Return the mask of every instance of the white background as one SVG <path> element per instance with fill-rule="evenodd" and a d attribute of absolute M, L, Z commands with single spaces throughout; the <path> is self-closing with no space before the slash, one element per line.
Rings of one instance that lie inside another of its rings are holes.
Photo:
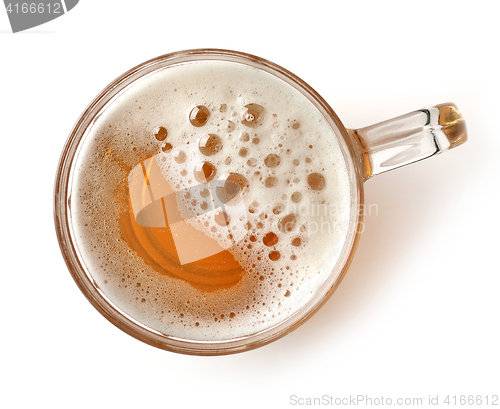
<path fill-rule="evenodd" d="M 346 1 L 340 2 L 216 1 L 154 1 L 82 0 L 69 14 L 23 33 L 11 34 L 6 12 L 0 8 L 0 126 L 2 163 L 1 230 L 1 381 L 0 406 L 4 408 L 176 408 L 256 408 L 288 408 L 298 398 L 359 395 L 390 398 L 439 396 L 441 403 L 447 395 L 500 395 L 500 331 L 499 204 L 498 157 L 500 153 L 498 31 L 495 1 Z M 273 344 L 244 354 L 212 358 L 185 356 L 158 350 L 133 339 L 106 321 L 79 292 L 64 264 L 53 227 L 53 184 L 59 156 L 69 131 L 85 107 L 102 88 L 131 67 L 156 56 L 178 50 L 199 47 L 226 48 L 255 54 L 284 66 L 312 85 L 330 104 L 347 127 L 361 127 L 426 106 L 451 101 L 458 105 L 467 121 L 470 141 L 453 151 L 377 177 L 365 183 L 366 203 L 378 205 L 378 213 L 365 218 L 366 227 L 350 270 L 336 293 L 305 325 Z"/>

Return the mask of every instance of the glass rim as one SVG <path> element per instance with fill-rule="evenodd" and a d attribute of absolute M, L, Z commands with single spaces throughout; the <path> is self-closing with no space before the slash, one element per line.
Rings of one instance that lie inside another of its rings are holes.
<path fill-rule="evenodd" d="M 253 55 L 235 51 L 216 49 L 192 49 L 161 55 L 136 66 L 115 79 L 98 94 L 82 113 L 71 131 L 63 149 L 57 169 L 54 191 L 54 218 L 57 237 L 67 267 L 79 288 L 93 306 L 106 318 L 117 327 L 137 339 L 151 345 L 162 349 L 185 354 L 200 355 L 220 355 L 236 353 L 257 348 L 276 340 L 297 328 L 314 314 L 326 301 L 337 288 L 345 275 L 352 259 L 358 242 L 362 223 L 362 214 L 358 211 L 363 203 L 363 180 L 352 142 L 346 129 L 329 104 L 307 83 L 289 71 L 274 63 Z M 81 142 L 100 112 L 137 80 L 154 72 L 183 63 L 208 60 L 231 61 L 251 66 L 265 71 L 284 81 L 302 94 L 318 109 L 337 137 L 348 170 L 351 192 L 350 221 L 346 239 L 340 255 L 332 272 L 313 297 L 292 315 L 279 323 L 264 330 L 245 336 L 227 340 L 209 341 L 190 340 L 167 335 L 142 324 L 125 313 L 108 299 L 106 295 L 97 285 L 81 260 L 71 231 L 70 186 L 74 162 Z"/>

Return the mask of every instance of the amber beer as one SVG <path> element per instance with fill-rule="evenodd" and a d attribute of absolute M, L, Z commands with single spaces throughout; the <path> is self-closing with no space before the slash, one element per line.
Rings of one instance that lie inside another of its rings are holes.
<path fill-rule="evenodd" d="M 294 314 L 311 299 L 333 270 L 345 242 L 350 216 L 350 191 L 346 165 L 334 131 L 309 100 L 289 85 L 270 74 L 244 64 L 221 61 L 197 61 L 168 67 L 138 80 L 113 100 L 89 128 L 77 157 L 71 182 L 73 210 L 72 227 L 78 248 L 96 284 L 116 307 L 135 320 L 154 330 L 176 338 L 205 341 L 224 340 L 249 335 L 276 325 Z"/>

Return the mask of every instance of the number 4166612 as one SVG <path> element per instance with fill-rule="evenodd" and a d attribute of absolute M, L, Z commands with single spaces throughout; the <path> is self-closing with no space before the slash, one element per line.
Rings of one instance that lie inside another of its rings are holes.
<path fill-rule="evenodd" d="M 460 405 L 462 406 L 466 405 L 471 406 L 479 406 L 483 405 L 488 406 L 497 406 L 499 403 L 498 395 L 453 395 L 447 395 L 443 404 L 456 406 Z"/>
<path fill-rule="evenodd" d="M 9 3 L 6 8 L 8 13 L 13 13 L 20 14 L 18 13 L 27 14 L 42 14 L 46 13 L 53 14 L 61 14 L 61 3 L 21 3 L 23 4 L 15 3 L 16 4 Z"/>

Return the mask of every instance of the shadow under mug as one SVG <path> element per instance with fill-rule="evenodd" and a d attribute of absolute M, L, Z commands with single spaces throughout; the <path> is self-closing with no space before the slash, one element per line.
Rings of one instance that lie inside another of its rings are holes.
<path fill-rule="evenodd" d="M 213 49 L 200 49 L 177 52 L 155 58 L 132 69 L 115 80 L 98 95 L 82 114 L 73 129 L 62 152 L 55 183 L 55 226 L 61 250 L 69 270 L 80 289 L 95 308 L 112 323 L 130 335 L 153 346 L 174 352 L 199 355 L 222 355 L 250 350 L 267 344 L 289 333 L 307 320 L 331 295 L 339 285 L 346 272 L 353 257 L 362 226 L 363 183 L 375 175 L 430 157 L 464 143 L 467 138 L 465 122 L 454 104 L 448 103 L 418 110 L 372 126 L 354 130 L 345 127 L 325 100 L 306 83 L 282 67 L 261 58 L 238 52 Z M 197 61 L 220 61 L 241 64 L 263 71 L 286 83 L 302 94 L 318 111 L 336 136 L 346 164 L 350 187 L 350 219 L 346 238 L 335 268 L 307 303 L 292 315 L 275 325 L 255 333 L 234 338 L 212 341 L 193 340 L 175 337 L 149 327 L 123 311 L 109 299 L 105 289 L 98 285 L 83 252 L 78 249 L 72 224 L 73 208 L 71 201 L 76 158 L 81 152 L 81 144 L 99 116 L 118 97 L 128 90 L 131 85 L 153 73 L 173 67 Z"/>

